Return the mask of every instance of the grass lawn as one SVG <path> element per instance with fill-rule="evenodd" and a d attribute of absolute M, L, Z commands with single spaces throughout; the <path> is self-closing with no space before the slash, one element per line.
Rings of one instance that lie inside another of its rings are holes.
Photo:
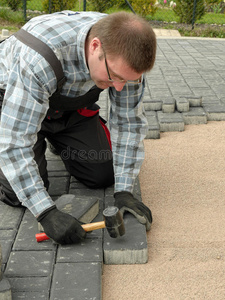
<path fill-rule="evenodd" d="M 159 8 L 156 12 L 154 16 L 152 16 L 148 15 L 147 18 L 149 20 L 162 21 L 170 23 L 171 22 L 175 22 L 179 23 L 179 18 L 174 12 L 172 9 L 161 9 Z M 196 23 L 203 24 L 214 24 L 221 25 L 225 24 L 225 14 L 207 13 L 199 20 L 196 20 Z"/>

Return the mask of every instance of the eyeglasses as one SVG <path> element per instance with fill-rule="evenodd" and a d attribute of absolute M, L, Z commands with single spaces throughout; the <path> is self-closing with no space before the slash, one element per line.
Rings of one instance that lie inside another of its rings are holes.
<path fill-rule="evenodd" d="M 124 80 L 115 80 L 111 78 L 107 62 L 106 58 L 106 54 L 103 48 L 102 47 L 103 51 L 105 60 L 105 64 L 108 76 L 108 81 L 112 83 L 121 83 L 136 84 L 140 84 L 141 82 L 141 77 L 138 79 L 134 81 L 126 80 L 128 81 Z"/>

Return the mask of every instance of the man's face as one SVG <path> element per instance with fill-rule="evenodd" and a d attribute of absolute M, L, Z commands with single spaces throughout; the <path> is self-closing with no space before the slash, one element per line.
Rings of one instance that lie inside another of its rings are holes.
<path fill-rule="evenodd" d="M 121 56 L 116 58 L 109 55 L 108 54 L 106 59 L 106 53 L 104 53 L 100 40 L 96 38 L 92 40 L 93 46 L 90 51 L 89 56 L 88 62 L 90 73 L 92 79 L 98 87 L 102 89 L 106 89 L 109 87 L 114 87 L 118 91 L 122 90 L 127 81 L 138 81 L 141 77 L 142 73 L 137 73 L 130 68 L 125 62 Z"/>

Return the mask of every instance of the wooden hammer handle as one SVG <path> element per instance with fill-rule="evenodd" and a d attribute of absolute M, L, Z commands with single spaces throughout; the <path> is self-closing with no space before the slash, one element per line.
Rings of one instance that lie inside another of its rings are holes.
<path fill-rule="evenodd" d="M 105 221 L 99 221 L 101 222 L 96 222 L 87 224 L 83 224 L 81 225 L 86 232 L 88 232 L 93 230 L 105 228 Z"/>
<path fill-rule="evenodd" d="M 92 231 L 93 230 L 105 228 L 105 222 L 103 221 L 99 222 L 91 223 L 87 224 L 83 224 L 81 225 L 86 232 Z M 44 233 L 39 233 L 35 235 L 37 242 L 41 242 L 42 241 L 47 240 L 50 238 Z"/>

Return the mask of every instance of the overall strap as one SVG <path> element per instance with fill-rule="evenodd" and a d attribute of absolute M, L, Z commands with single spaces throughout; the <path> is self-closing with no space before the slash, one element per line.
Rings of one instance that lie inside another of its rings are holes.
<path fill-rule="evenodd" d="M 47 115 L 54 119 L 62 117 L 63 112 L 69 111 L 73 111 L 87 107 L 91 106 L 98 101 L 99 95 L 103 90 L 97 87 L 96 85 L 89 90 L 86 94 L 78 97 L 70 97 L 64 96 L 60 94 L 62 87 L 66 80 L 63 71 L 62 66 L 60 62 L 51 48 L 46 44 L 28 32 L 22 29 L 21 29 L 13 35 L 22 42 L 37 52 L 45 58 L 52 68 L 54 72 L 57 79 L 57 89 L 53 95 L 49 99 L 49 109 Z"/>
<path fill-rule="evenodd" d="M 46 60 L 51 66 L 54 72 L 57 79 L 57 91 L 61 90 L 62 87 L 66 80 L 66 79 L 63 72 L 62 66 L 60 62 L 56 56 L 53 50 L 46 44 L 28 32 L 23 29 L 21 29 L 13 35 L 22 42 L 43 56 Z"/>

